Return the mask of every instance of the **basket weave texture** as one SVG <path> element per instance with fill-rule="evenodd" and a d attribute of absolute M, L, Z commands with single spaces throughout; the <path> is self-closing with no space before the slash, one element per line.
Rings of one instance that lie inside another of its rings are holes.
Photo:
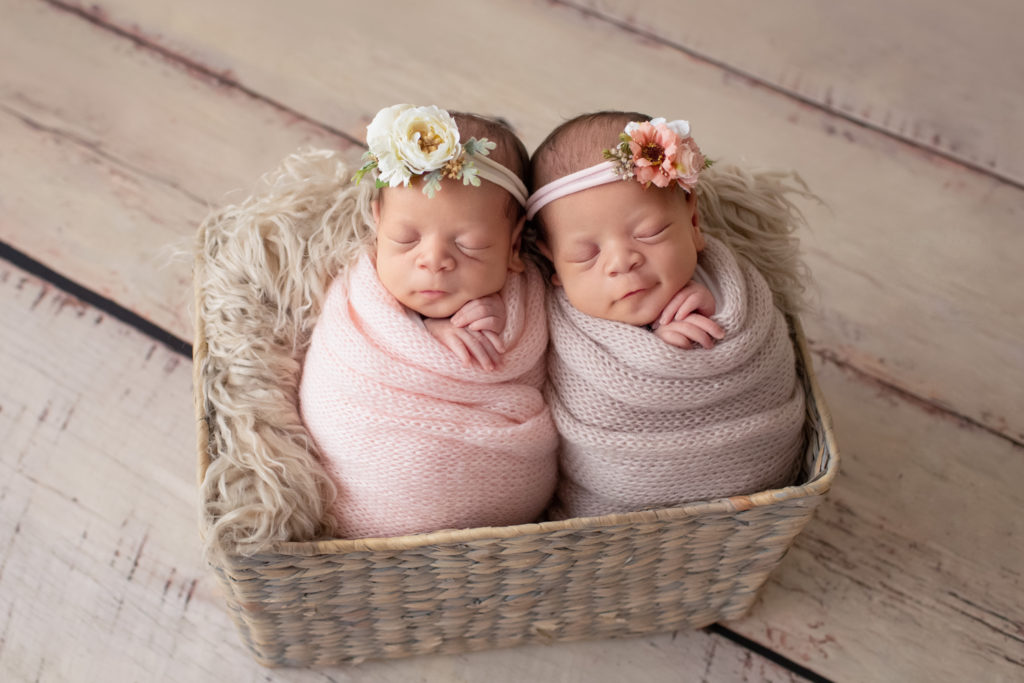
<path fill-rule="evenodd" d="M 666 509 L 497 528 L 479 528 L 391 538 L 278 543 L 272 551 L 249 557 L 233 554 L 214 560 L 213 568 L 240 636 L 260 663 L 267 666 L 328 666 L 347 662 L 430 653 L 456 653 L 531 643 L 632 636 L 702 626 L 743 615 L 752 606 L 758 591 L 810 518 L 837 473 L 838 458 L 829 416 L 813 374 L 810 357 L 798 319 L 790 321 L 808 410 L 806 452 L 797 486 Z M 198 321 L 194 357 L 200 482 L 213 456 L 200 374 L 207 348 L 202 321 Z"/>

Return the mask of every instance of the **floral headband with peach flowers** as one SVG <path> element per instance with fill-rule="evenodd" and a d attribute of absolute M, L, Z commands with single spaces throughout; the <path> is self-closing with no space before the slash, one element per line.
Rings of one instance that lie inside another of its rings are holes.
<path fill-rule="evenodd" d="M 674 182 L 688 192 L 695 188 L 700 172 L 711 165 L 690 135 L 689 123 L 684 120 L 667 121 L 663 118 L 656 118 L 649 121 L 634 121 L 627 124 L 617 146 L 602 151 L 607 161 L 557 179 L 541 187 L 529 197 L 527 204 L 527 218 L 532 218 L 542 207 L 559 198 L 593 187 L 619 180 L 635 180 L 645 186 L 667 187 Z"/>
<path fill-rule="evenodd" d="M 380 110 L 367 127 L 367 151 L 363 156 L 364 165 L 353 175 L 353 181 L 358 184 L 365 174 L 373 171 L 377 188 L 407 186 L 413 176 L 421 176 L 423 180 L 422 192 L 431 198 L 440 190 L 443 178 L 462 180 L 464 185 L 479 186 L 482 178 L 507 190 L 524 207 L 528 192 L 522 180 L 506 167 L 488 158 L 488 154 L 497 145 L 485 138 L 471 138 L 462 144 L 456 122 L 449 112 L 436 106 L 416 106 L 408 104 L 398 104 Z"/>

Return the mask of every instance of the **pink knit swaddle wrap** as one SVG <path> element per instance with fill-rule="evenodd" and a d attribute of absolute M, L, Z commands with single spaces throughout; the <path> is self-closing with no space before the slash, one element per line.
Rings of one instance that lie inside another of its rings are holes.
<path fill-rule="evenodd" d="M 547 332 L 544 310 L 544 284 L 534 268 L 523 274 L 510 273 L 502 294 L 508 313 L 502 338 L 507 348 L 501 367 L 493 371 L 465 367 L 454 354 L 434 339 L 382 286 L 368 256 L 351 268 L 347 284 L 341 276 L 331 284 L 305 360 L 300 395 L 302 417 L 340 491 L 332 511 L 344 538 L 391 536 L 445 529 L 524 523 L 538 519 L 555 487 L 557 435 L 542 393 Z"/>
<path fill-rule="evenodd" d="M 560 287 L 547 300 L 552 347 L 549 362 L 550 384 L 547 395 L 561 438 L 561 477 L 554 518 L 599 515 L 662 507 L 753 492 L 790 483 L 801 449 L 805 399 L 796 375 L 794 353 L 783 314 L 774 306 L 771 292 L 760 273 L 746 261 L 740 262 L 723 243 L 709 237 L 699 262 L 718 291 L 716 319 L 727 335 L 711 349 L 682 350 L 666 344 L 645 328 L 589 317 L 571 306 Z"/>

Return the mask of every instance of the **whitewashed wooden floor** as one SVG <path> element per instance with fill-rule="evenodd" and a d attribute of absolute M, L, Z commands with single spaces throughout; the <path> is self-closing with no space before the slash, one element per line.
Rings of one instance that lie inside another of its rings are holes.
<path fill-rule="evenodd" d="M 827 3 L 793 0 L 765 3 L 598 0 L 458 2 L 177 2 L 0 0 L 0 677 L 4 681 L 792 681 L 1024 681 L 1024 277 L 1024 49 L 1019 38 L 1024 4 L 1010 0 Z M 324 671 L 267 671 L 254 664 L 240 644 L 199 557 L 188 348 L 190 263 L 176 258 L 209 206 L 225 202 L 299 145 L 333 146 L 356 153 L 365 125 L 378 107 L 405 101 L 504 115 L 532 147 L 565 116 L 600 108 L 627 108 L 691 121 L 702 147 L 714 158 L 797 169 L 828 206 L 806 206 L 811 226 L 802 237 L 817 283 L 819 307 L 804 318 L 843 454 L 842 472 L 830 496 L 772 578 L 749 617 L 708 630 L 653 637 L 370 663 Z"/>

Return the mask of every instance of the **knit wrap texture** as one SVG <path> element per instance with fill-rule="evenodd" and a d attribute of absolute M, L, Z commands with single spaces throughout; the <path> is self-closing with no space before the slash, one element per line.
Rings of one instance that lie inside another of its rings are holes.
<path fill-rule="evenodd" d="M 761 274 L 747 260 L 739 260 L 723 243 L 709 236 L 698 261 L 718 294 L 714 319 L 724 328 L 725 336 L 710 349 L 680 349 L 664 342 L 647 329 L 583 315 L 571 305 L 560 287 L 547 297 L 551 344 L 547 397 L 561 438 L 558 495 L 550 516 L 554 518 L 583 517 L 679 505 L 683 503 L 744 494 L 785 485 L 794 476 L 802 446 L 802 428 L 805 416 L 804 395 L 797 380 L 794 351 L 784 316 L 774 305 L 771 291 Z"/>
<path fill-rule="evenodd" d="M 429 334 L 380 283 L 369 257 L 363 257 L 351 268 L 347 279 L 339 277 L 331 284 L 305 360 L 300 391 L 301 415 L 339 492 L 331 509 L 343 538 L 395 536 L 446 529 L 517 524 L 536 521 L 550 500 L 557 475 L 557 436 L 543 393 L 547 339 L 542 278 L 533 266 L 521 274 L 510 272 L 501 294 L 508 311 L 502 338 L 506 346 L 499 369 L 490 371 L 467 366 Z"/>

